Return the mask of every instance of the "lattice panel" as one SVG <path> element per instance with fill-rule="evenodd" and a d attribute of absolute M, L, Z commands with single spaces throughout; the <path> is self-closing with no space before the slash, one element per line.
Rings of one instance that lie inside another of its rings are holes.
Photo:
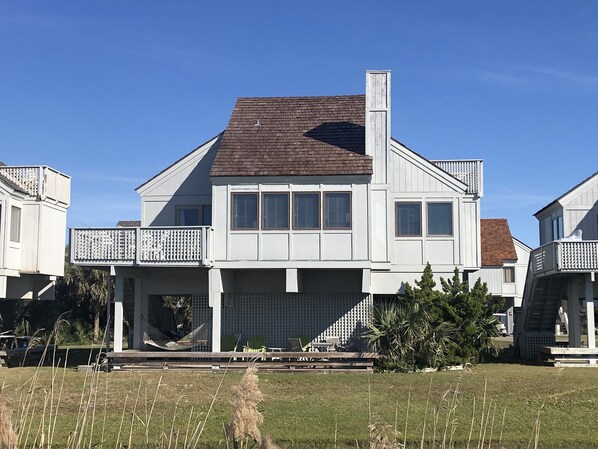
<path fill-rule="evenodd" d="M 554 346 L 556 343 L 554 334 L 526 334 L 523 341 L 524 341 L 523 354 L 526 359 L 537 359 L 539 354 L 538 350 L 538 346 Z"/>
<path fill-rule="evenodd" d="M 564 271 L 594 271 L 598 270 L 598 242 L 591 242 L 560 242 L 561 256 L 561 269 Z"/>
<path fill-rule="evenodd" d="M 209 344 L 198 346 L 191 350 L 196 351 L 212 352 L 212 310 L 209 304 L 209 299 L 207 294 L 195 294 L 191 296 L 192 316 L 192 328 L 195 329 L 203 323 L 205 323 L 202 334 L 202 338 L 207 338 Z"/>
<path fill-rule="evenodd" d="M 26 191 L 29 195 L 34 196 L 41 194 L 40 187 L 41 174 L 43 169 L 42 167 L 0 167 L 0 173 Z"/>
<path fill-rule="evenodd" d="M 466 184 L 468 185 L 467 192 L 470 193 L 476 193 L 480 192 L 480 180 L 479 165 L 478 161 L 433 161 L 434 164 Z"/>
<path fill-rule="evenodd" d="M 319 341 L 327 337 L 339 337 L 342 345 L 355 350 L 362 350 L 366 348 L 366 343 L 362 337 L 370 319 L 372 300 L 368 294 L 333 294 L 329 293 L 312 294 L 275 293 L 277 294 L 223 294 L 222 307 L 222 335 L 241 335 L 240 342 L 246 342 L 251 335 L 264 335 L 267 346 L 286 348 L 288 344 L 288 337 L 305 336 L 314 341 Z"/>
<path fill-rule="evenodd" d="M 176 228 L 172 229 L 154 228 L 142 228 L 140 231 L 141 246 L 140 247 L 140 262 L 145 263 L 152 263 L 197 262 L 201 261 L 201 228 Z"/>
<path fill-rule="evenodd" d="M 121 261 L 134 261 L 135 257 L 136 236 L 135 229 L 127 229 L 116 228 L 112 229 L 78 229 L 75 231 L 74 248 L 74 262 L 98 262 Z"/>

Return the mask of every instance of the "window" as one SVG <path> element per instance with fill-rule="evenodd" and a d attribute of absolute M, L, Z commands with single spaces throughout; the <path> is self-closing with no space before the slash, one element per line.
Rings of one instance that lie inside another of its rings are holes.
<path fill-rule="evenodd" d="M 10 242 L 20 243 L 21 223 L 21 208 L 12 205 L 11 210 L 10 236 Z"/>
<path fill-rule="evenodd" d="M 453 234 L 452 203 L 428 203 L 427 207 L 428 215 L 428 235 L 431 236 L 439 235 L 449 236 Z"/>
<path fill-rule="evenodd" d="M 351 193 L 347 192 L 324 192 L 325 217 L 324 228 L 327 229 L 351 229 Z"/>
<path fill-rule="evenodd" d="M 560 216 L 554 218 L 551 220 L 552 224 L 552 241 L 559 240 L 564 237 L 563 230 L 563 219 L 562 215 L 558 215 Z"/>
<path fill-rule="evenodd" d="M 191 206 L 176 206 L 176 215 L 175 224 L 178 226 L 211 226 L 211 205 L 195 205 Z"/>
<path fill-rule="evenodd" d="M 320 193 L 293 193 L 293 208 L 294 212 L 293 219 L 293 229 L 320 229 Z"/>
<path fill-rule="evenodd" d="M 258 193 L 232 193 L 232 230 L 254 229 L 258 229 Z"/>
<path fill-rule="evenodd" d="M 416 203 L 404 202 L 395 204 L 395 236 L 421 236 L 421 203 Z"/>
<path fill-rule="evenodd" d="M 289 228 L 289 194 L 285 193 L 264 193 L 262 199 L 262 229 L 266 230 L 287 229 Z"/>
<path fill-rule="evenodd" d="M 514 283 L 515 281 L 515 268 L 513 267 L 503 267 L 503 282 L 506 283 Z"/>
<path fill-rule="evenodd" d="M 200 225 L 200 206 L 177 206 L 176 219 L 176 226 L 196 226 Z"/>

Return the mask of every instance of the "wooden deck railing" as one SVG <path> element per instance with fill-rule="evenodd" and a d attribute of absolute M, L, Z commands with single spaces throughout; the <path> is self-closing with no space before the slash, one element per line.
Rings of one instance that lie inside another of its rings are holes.
<path fill-rule="evenodd" d="M 582 273 L 598 271 L 598 241 L 555 241 L 544 245 L 534 250 L 531 254 L 531 267 L 533 275 L 539 275 L 550 274 L 558 272 L 573 272 Z"/>
<path fill-rule="evenodd" d="M 467 193 L 476 194 L 481 197 L 483 194 L 483 160 L 438 160 L 436 161 L 431 161 L 438 167 L 460 180 L 468 186 Z"/>
<path fill-rule="evenodd" d="M 70 258 L 72 263 L 78 265 L 102 266 L 119 265 L 172 266 L 208 266 L 212 264 L 210 246 L 210 235 L 213 228 L 207 227 L 137 227 L 133 228 L 71 228 L 70 243 Z"/>
<path fill-rule="evenodd" d="M 49 200 L 58 203 L 67 207 L 70 205 L 70 177 L 59 172 L 47 166 L 2 166 L 0 169 L 0 174 L 12 182 L 28 194 L 36 197 L 42 200 Z"/>

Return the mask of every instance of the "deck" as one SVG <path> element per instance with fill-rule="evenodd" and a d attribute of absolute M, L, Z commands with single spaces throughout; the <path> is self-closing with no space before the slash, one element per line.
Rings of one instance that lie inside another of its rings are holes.
<path fill-rule="evenodd" d="M 236 352 L 158 351 L 138 351 L 130 350 L 119 352 L 109 352 L 107 356 L 109 368 L 123 370 L 151 370 L 174 369 L 213 370 L 243 370 L 252 365 L 256 366 L 260 371 L 273 371 L 296 372 L 306 371 L 345 372 L 372 372 L 375 361 L 379 354 L 366 352 Z"/>
<path fill-rule="evenodd" d="M 177 226 L 173 227 L 154 227 L 72 228 L 70 234 L 70 259 L 72 264 L 91 266 L 142 266 L 165 267 L 199 267 L 212 265 L 211 236 L 213 228 L 204 226 Z"/>
<path fill-rule="evenodd" d="M 534 250 L 530 256 L 530 267 L 533 274 L 539 276 L 550 275 L 560 273 L 583 273 L 598 272 L 598 241 L 563 241 L 561 240 L 548 243 Z"/>
<path fill-rule="evenodd" d="M 564 347 L 544 346 L 538 348 L 539 357 L 541 362 L 545 364 L 557 367 L 594 367 L 598 368 L 598 348 L 578 348 Z"/>

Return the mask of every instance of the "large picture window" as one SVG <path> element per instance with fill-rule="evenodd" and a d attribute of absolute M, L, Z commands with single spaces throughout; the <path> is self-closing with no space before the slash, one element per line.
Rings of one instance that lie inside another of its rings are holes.
<path fill-rule="evenodd" d="M 409 202 L 401 202 L 395 204 L 395 230 L 396 236 L 421 236 L 421 203 Z"/>
<path fill-rule="evenodd" d="M 325 216 L 324 225 L 325 229 L 351 229 L 351 192 L 324 192 Z"/>
<path fill-rule="evenodd" d="M 428 217 L 428 236 L 449 236 L 453 235 L 452 203 L 428 203 L 427 207 Z"/>
<path fill-rule="evenodd" d="M 10 242 L 20 243 L 21 225 L 21 208 L 12 205 L 11 210 L 10 235 Z"/>
<path fill-rule="evenodd" d="M 320 193 L 293 193 L 293 229 L 320 229 Z"/>
<path fill-rule="evenodd" d="M 193 205 L 189 206 L 176 206 L 176 215 L 175 224 L 178 226 L 211 226 L 211 205 Z"/>
<path fill-rule="evenodd" d="M 258 228 L 258 193 L 232 193 L 232 230 L 250 230 Z"/>
<path fill-rule="evenodd" d="M 262 229 L 267 230 L 284 230 L 289 228 L 289 194 L 285 193 L 264 193 L 262 199 Z"/>

